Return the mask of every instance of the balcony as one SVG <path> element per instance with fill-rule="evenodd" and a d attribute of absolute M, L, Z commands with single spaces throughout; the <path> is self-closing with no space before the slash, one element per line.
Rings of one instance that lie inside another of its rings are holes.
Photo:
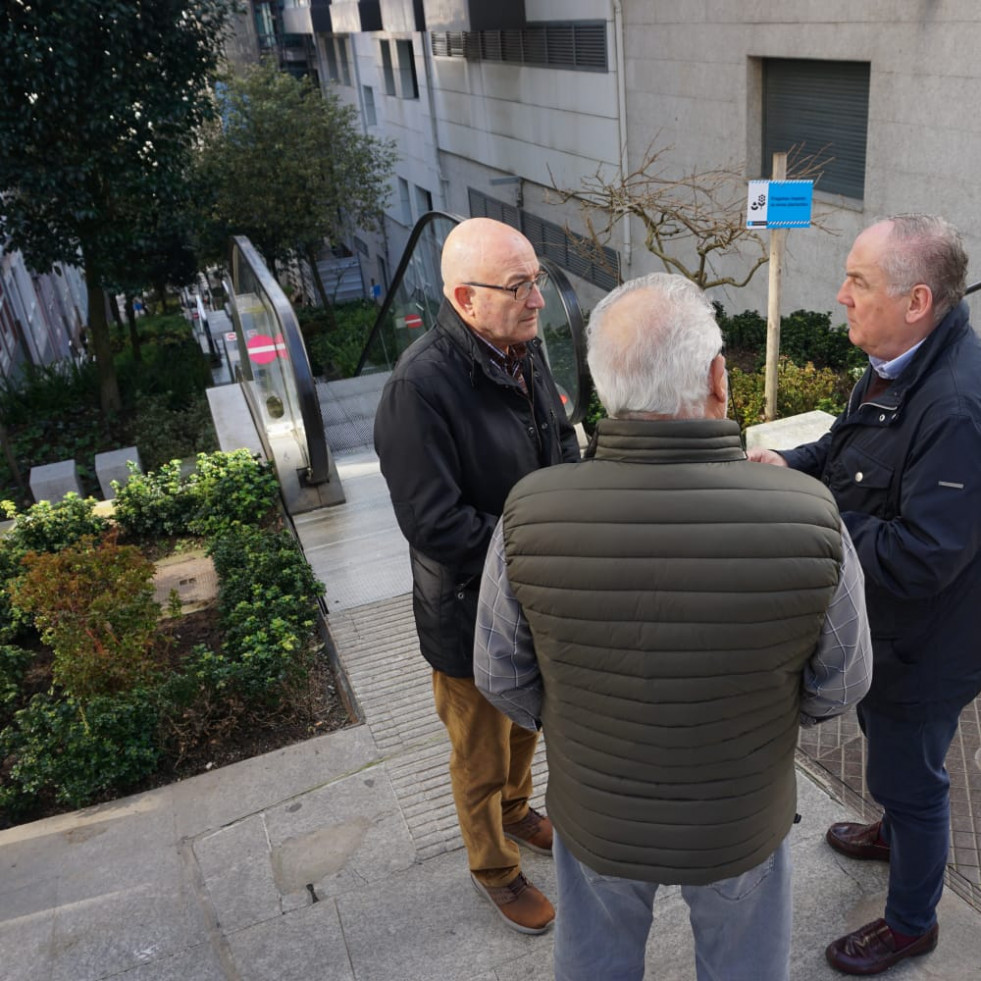
<path fill-rule="evenodd" d="M 379 31 L 383 29 L 379 0 L 335 0 L 330 6 L 330 14 L 334 33 L 354 33 Z"/>
<path fill-rule="evenodd" d="M 494 4 L 483 0 L 423 0 L 426 30 L 437 32 L 474 32 L 486 30 L 506 30 L 523 28 L 526 24 L 524 0 L 495 0 Z"/>
<path fill-rule="evenodd" d="M 399 33 L 425 31 L 426 26 L 423 0 L 380 0 L 382 23 L 386 32 Z"/>
<path fill-rule="evenodd" d="M 316 33 L 332 33 L 331 11 L 330 0 L 309 0 L 302 5 L 284 7 L 282 11 L 284 33 L 288 34 L 309 35 Z"/>

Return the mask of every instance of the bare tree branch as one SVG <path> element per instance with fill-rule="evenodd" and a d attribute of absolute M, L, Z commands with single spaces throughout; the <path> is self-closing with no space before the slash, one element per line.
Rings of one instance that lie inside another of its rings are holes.
<path fill-rule="evenodd" d="M 599 169 L 574 189 L 560 188 L 552 177 L 552 187 L 561 203 L 573 202 L 578 205 L 587 236 L 570 233 L 583 255 L 617 275 L 603 253 L 619 222 L 633 218 L 643 226 L 645 248 L 660 261 L 666 271 L 682 275 L 704 289 L 725 285 L 739 288 L 748 284 L 758 269 L 768 262 L 768 242 L 756 231 L 745 226 L 746 179 L 743 166 L 691 171 L 679 177 L 667 161 L 672 147 L 656 147 L 652 141 L 638 167 L 611 180 Z M 831 158 L 823 155 L 826 147 L 814 154 L 805 154 L 802 147 L 795 147 L 788 153 L 788 179 L 817 180 Z M 744 267 L 724 275 L 718 271 L 714 261 L 721 256 L 736 257 Z M 812 223 L 823 228 L 821 220 Z"/>

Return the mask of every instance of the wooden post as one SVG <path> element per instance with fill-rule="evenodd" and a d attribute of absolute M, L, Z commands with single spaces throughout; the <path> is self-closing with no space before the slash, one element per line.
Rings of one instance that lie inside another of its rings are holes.
<path fill-rule="evenodd" d="M 767 336 L 765 378 L 765 419 L 770 422 L 776 418 L 777 406 L 777 396 L 778 366 L 780 339 L 780 290 L 781 268 L 787 229 L 771 229 L 769 243 L 769 286 L 767 324 Z M 785 180 L 787 172 L 787 153 L 773 153 L 771 180 Z"/>

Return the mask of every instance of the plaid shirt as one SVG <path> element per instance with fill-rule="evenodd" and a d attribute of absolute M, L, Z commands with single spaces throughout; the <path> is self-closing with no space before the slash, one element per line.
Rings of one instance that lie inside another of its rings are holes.
<path fill-rule="evenodd" d="M 508 582 L 503 537 L 503 521 L 498 521 L 488 552 L 478 602 L 474 659 L 475 684 L 490 702 L 519 725 L 532 730 L 540 728 L 543 685 L 528 624 Z M 864 600 L 864 577 L 849 534 L 842 523 L 842 558 L 839 584 L 828 608 L 818 645 L 802 671 L 801 724 L 806 727 L 839 715 L 862 699 L 871 685 L 872 657 L 870 635 Z"/>

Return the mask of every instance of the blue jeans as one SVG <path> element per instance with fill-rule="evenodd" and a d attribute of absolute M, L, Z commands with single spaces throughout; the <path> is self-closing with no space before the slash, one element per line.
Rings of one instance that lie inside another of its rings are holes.
<path fill-rule="evenodd" d="M 697 981 L 784 981 L 788 978 L 792 914 L 791 859 L 787 837 L 769 858 L 745 874 L 703 886 L 682 886 L 682 895 L 688 906 L 695 939 Z M 573 857 L 555 833 L 553 845 L 558 891 L 554 960 L 555 981 L 638 981 L 644 977 L 646 945 L 651 926 L 657 883 L 600 875 Z"/>
<path fill-rule="evenodd" d="M 890 845 L 890 870 L 885 919 L 892 929 L 911 935 L 922 935 L 936 923 L 936 909 L 942 893 L 950 836 L 949 777 L 944 765 L 946 755 L 957 729 L 959 713 L 938 721 L 923 722 L 898 720 L 869 711 L 860 704 L 858 710 L 859 723 L 867 739 L 866 783 L 871 794 L 884 810 L 881 835 Z"/>

